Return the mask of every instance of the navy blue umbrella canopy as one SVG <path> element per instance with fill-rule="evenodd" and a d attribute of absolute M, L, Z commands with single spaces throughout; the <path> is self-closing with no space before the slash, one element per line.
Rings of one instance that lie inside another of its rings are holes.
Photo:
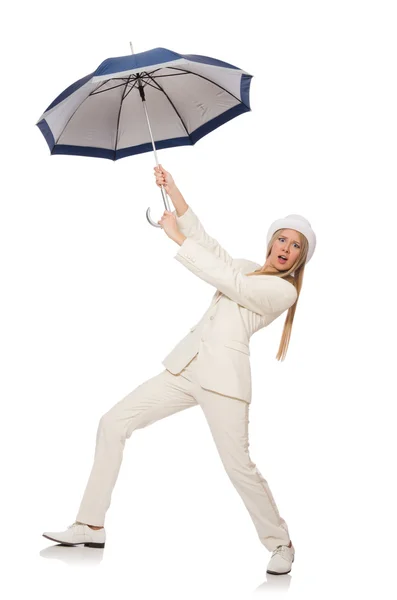
<path fill-rule="evenodd" d="M 243 113 L 250 111 L 249 97 L 252 75 L 231 64 L 207 56 L 179 54 L 164 48 L 156 48 L 148 51 L 104 60 L 96 70 L 69 86 L 49 105 L 36 124 L 46 140 L 52 154 L 66 154 L 106 158 L 114 161 L 127 156 L 165 148 L 194 144 L 200 139 L 220 126 Z"/>

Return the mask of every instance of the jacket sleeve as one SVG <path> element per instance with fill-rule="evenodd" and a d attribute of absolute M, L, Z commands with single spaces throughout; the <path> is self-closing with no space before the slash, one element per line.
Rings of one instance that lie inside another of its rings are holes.
<path fill-rule="evenodd" d="M 224 262 L 230 265 L 233 265 L 233 259 L 224 248 L 221 247 L 217 240 L 209 236 L 195 213 L 189 205 L 184 214 L 179 217 L 176 215 L 176 211 L 173 211 L 176 217 L 176 221 L 179 229 L 186 237 L 194 240 L 203 247 L 211 251 L 216 256 Z"/>
<path fill-rule="evenodd" d="M 270 275 L 248 276 L 244 275 L 231 265 L 227 264 L 220 258 L 191 238 L 186 238 L 174 258 L 180 262 L 200 278 L 214 286 L 232 300 L 250 310 L 262 315 L 270 315 L 276 312 L 282 312 L 294 304 L 297 298 L 297 292 L 295 286 L 287 281 L 277 276 Z"/>

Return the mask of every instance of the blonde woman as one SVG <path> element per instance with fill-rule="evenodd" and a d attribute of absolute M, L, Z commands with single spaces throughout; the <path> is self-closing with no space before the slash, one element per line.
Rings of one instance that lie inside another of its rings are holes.
<path fill-rule="evenodd" d="M 62 532 L 44 532 L 45 537 L 64 544 L 105 547 L 105 515 L 110 505 L 111 495 L 119 473 L 126 441 L 135 430 L 190 407 L 200 405 L 208 423 L 222 462 L 231 481 L 244 502 L 262 543 L 272 554 L 267 567 L 267 573 L 282 574 L 290 572 L 295 553 L 285 521 L 280 515 L 267 482 L 250 458 L 248 432 L 251 380 L 249 340 L 253 334 L 287 311 L 277 359 L 283 360 L 286 354 L 305 266 L 313 254 L 316 242 L 315 234 L 307 220 L 298 215 L 290 215 L 273 223 L 268 231 L 266 260 L 263 266 L 245 259 L 233 259 L 205 230 L 191 207 L 186 204 L 171 175 L 160 166 L 154 169 L 157 186 L 163 185 L 175 208 L 174 212 L 165 211 L 159 223 L 168 237 L 180 246 L 175 258 L 193 273 L 217 289 L 208 308 L 200 320 L 163 360 L 165 369 L 136 388 L 101 417 L 98 425 L 94 462 L 75 522 Z"/>

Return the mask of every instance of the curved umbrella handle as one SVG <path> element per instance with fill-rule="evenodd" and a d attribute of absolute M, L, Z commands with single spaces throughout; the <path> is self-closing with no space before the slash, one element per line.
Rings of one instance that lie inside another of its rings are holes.
<path fill-rule="evenodd" d="M 168 200 L 167 195 L 164 189 L 164 186 L 161 186 L 161 191 L 164 204 L 166 210 L 171 212 L 170 210 L 170 206 Z M 150 216 L 150 207 L 149 207 L 146 212 L 146 217 L 148 221 L 152 226 L 161 228 L 161 225 L 153 221 Z"/>
<path fill-rule="evenodd" d="M 148 221 L 152 226 L 157 227 L 161 227 L 161 225 L 153 221 L 150 216 L 150 207 L 149 207 L 146 212 L 146 217 Z"/>

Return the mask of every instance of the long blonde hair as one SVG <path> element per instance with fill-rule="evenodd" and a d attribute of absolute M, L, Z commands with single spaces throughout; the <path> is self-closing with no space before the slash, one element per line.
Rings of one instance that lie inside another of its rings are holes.
<path fill-rule="evenodd" d="M 277 276 L 285 279 L 294 285 L 297 291 L 297 298 L 294 304 L 288 310 L 284 325 L 281 339 L 276 359 L 283 361 L 286 355 L 289 343 L 296 308 L 302 285 L 306 260 L 308 251 L 308 243 L 307 238 L 299 231 L 301 239 L 301 251 L 297 260 L 287 271 L 272 272 L 268 272 L 263 267 L 253 272 L 247 274 L 247 276 L 261 275 L 265 274 Z M 268 244 L 266 258 L 270 255 L 273 244 L 283 229 L 278 229 L 273 235 Z"/>

